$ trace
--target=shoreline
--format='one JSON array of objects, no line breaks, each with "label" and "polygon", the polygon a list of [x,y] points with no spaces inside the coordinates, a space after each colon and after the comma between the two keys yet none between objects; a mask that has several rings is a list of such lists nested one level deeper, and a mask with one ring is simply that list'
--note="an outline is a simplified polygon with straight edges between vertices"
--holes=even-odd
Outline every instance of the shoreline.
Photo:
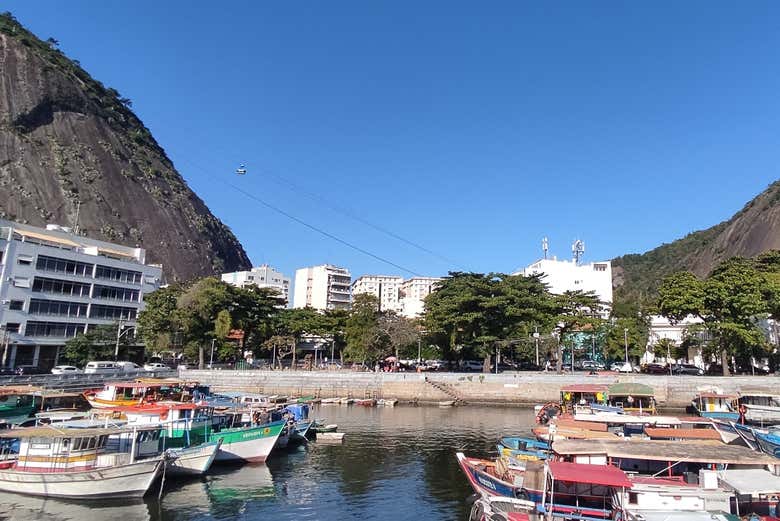
[{"label": "shoreline", "polygon": [[397,399],[401,402],[432,403],[454,400],[476,405],[504,405],[527,407],[559,400],[561,386],[576,384],[608,384],[630,382],[641,383],[653,387],[659,409],[685,409],[700,388],[714,386],[728,394],[737,394],[741,389],[760,390],[775,394],[780,379],[774,376],[736,376],[730,377],[653,375],[637,374],[566,374],[525,372],[493,374],[473,373],[380,373],[336,371],[192,370],[180,370],[180,377],[210,386],[215,391],[238,391],[255,393],[306,396],[321,398],[347,397],[361,399]]}]

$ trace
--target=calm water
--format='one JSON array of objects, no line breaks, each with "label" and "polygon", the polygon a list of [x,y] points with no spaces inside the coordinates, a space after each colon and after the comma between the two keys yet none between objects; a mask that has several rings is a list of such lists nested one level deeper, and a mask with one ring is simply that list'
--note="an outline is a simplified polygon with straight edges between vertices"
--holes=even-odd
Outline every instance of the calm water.
[{"label": "calm water", "polygon": [[466,520],[469,511],[464,499],[472,493],[453,456],[457,449],[476,455],[495,454],[495,442],[501,435],[528,433],[533,422],[533,412],[525,409],[464,407],[450,408],[399,406],[393,408],[368,408],[353,406],[317,406],[313,415],[339,425],[339,431],[346,432],[344,445],[319,445],[315,442],[294,452],[275,455],[264,465],[236,467],[214,466],[209,476],[199,480],[167,481],[165,494],[159,503],[154,492],[144,501],[91,503],[36,499],[0,493],[0,520],[92,521],[113,520],[125,521],[268,520],[416,520]]}]

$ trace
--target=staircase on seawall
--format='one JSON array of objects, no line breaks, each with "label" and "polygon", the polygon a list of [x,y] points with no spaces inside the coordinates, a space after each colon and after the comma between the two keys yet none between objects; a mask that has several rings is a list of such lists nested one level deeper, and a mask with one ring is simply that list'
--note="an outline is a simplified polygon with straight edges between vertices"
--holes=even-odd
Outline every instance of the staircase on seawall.
[{"label": "staircase on seawall", "polygon": [[442,392],[454,400],[456,404],[464,404],[468,403],[452,388],[452,386],[446,383],[434,380],[432,380],[426,376],[425,382]]}]

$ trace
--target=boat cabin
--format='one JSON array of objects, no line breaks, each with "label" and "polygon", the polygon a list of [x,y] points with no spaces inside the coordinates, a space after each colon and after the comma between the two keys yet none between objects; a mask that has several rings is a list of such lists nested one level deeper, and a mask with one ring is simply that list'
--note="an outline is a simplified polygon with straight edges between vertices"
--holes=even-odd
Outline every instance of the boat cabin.
[{"label": "boat cabin", "polygon": [[0,440],[11,442],[0,444],[0,469],[11,469],[35,472],[57,472],[111,466],[132,462],[141,458],[159,456],[159,429],[132,430],[130,431],[117,428],[96,427],[94,421],[88,420],[81,429],[74,421],[71,425],[60,427],[47,426],[16,429],[0,432]]},{"label": "boat cabin", "polygon": [[733,395],[724,394],[718,391],[713,391],[709,392],[699,392],[692,402],[692,406],[701,417],[712,418],[736,421],[739,419],[739,413],[733,408],[732,404],[737,397]]},{"label": "boat cabin", "polygon": [[629,414],[650,415],[656,414],[656,405],[653,388],[647,385],[636,383],[617,383],[609,386],[607,390],[607,404],[611,407],[618,408]]},{"label": "boat cabin", "polygon": [[545,467],[546,478],[542,504],[539,507],[540,512],[552,519],[617,519],[619,514],[621,519],[625,519],[625,508],[615,498],[625,494],[633,485],[624,472],[614,466],[585,464],[556,461],[548,461]]},{"label": "boat cabin", "polygon": [[588,407],[592,404],[596,404],[605,405],[608,385],[604,384],[574,384],[562,387],[560,391],[560,401],[561,407],[564,413],[573,414],[576,407]]},{"label": "boat cabin", "polygon": [[553,445],[553,450],[557,459],[579,463],[607,465],[614,465],[627,472],[671,477],[680,476],[690,479],[698,475],[699,469],[714,470],[741,468],[779,468],[780,461],[772,456],[754,451],[747,447],[699,440],[692,442],[673,441],[584,439],[556,441]]},{"label": "boat cabin", "polygon": [[718,486],[718,477],[716,471],[706,470],[701,470],[697,478],[698,484],[690,484],[681,479],[633,475],[628,476],[633,486],[623,496],[619,496],[622,505],[632,513],[644,513],[650,511],[681,511],[690,512],[705,511],[730,510],[731,493]]}]

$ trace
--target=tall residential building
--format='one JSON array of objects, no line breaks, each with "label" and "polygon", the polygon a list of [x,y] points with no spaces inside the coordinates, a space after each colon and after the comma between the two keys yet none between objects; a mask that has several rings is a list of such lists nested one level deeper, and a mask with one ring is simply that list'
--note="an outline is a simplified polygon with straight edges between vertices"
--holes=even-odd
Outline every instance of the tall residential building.
[{"label": "tall residential building", "polygon": [[337,309],[349,309],[351,302],[351,275],[347,269],[331,265],[321,265],[296,270],[293,302],[295,308],[310,307],[318,310]]},{"label": "tall residential building", "polygon": [[587,264],[581,264],[573,260],[569,261],[553,259],[542,259],[521,270],[512,274],[529,276],[540,274],[544,274],[542,281],[548,284],[550,292],[554,294],[561,294],[567,291],[593,291],[603,303],[611,305],[613,298],[611,261],[594,262]]},{"label": "tall residential building", "polygon": [[414,318],[420,316],[424,310],[424,298],[434,291],[436,284],[442,279],[437,277],[414,277],[402,282],[399,293],[400,297],[401,314],[408,318]]},{"label": "tall residential building", "polygon": [[145,249],[128,247],[82,237],[61,226],[49,225],[44,229],[0,219],[0,318],[1,362],[3,367],[35,366],[48,369],[56,365],[62,348],[68,339],[99,325],[115,325],[133,329],[139,311],[143,308],[144,295],[159,288],[163,272],[160,266],[146,264]]},{"label": "tall residential building", "polygon": [[397,313],[402,313],[402,308],[400,298],[400,290],[403,282],[403,278],[399,276],[371,275],[363,275],[355,280],[352,284],[352,292],[353,296],[359,294],[366,293],[374,295],[379,301],[381,311],[393,311]]},{"label": "tall residential building", "polygon": [[284,299],[285,305],[289,305],[289,294],[291,279],[267,264],[264,264],[249,271],[244,271],[225,273],[221,275],[221,280],[232,285],[244,288],[251,285],[263,288],[272,288],[278,290]]}]

